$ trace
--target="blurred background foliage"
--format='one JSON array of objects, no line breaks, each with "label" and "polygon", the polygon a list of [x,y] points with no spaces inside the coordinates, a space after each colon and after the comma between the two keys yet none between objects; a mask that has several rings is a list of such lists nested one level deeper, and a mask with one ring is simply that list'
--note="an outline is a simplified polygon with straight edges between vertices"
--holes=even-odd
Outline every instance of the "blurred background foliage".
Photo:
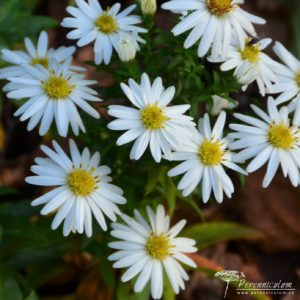
[{"label": "blurred background foliage", "polygon": [[[212,279],[214,272],[224,268],[247,270],[252,280],[259,279],[271,279],[274,274],[268,265],[264,265],[256,260],[257,254],[270,262],[282,263],[281,255],[289,255],[292,267],[286,262],[287,270],[284,274],[291,280],[297,280],[295,273],[300,263],[298,236],[288,244],[280,246],[272,239],[283,232],[288,240],[287,229],[277,229],[273,222],[267,224],[267,230],[262,226],[265,210],[260,206],[263,215],[247,215],[244,201],[258,207],[255,201],[276,200],[270,196],[255,194],[261,183],[259,176],[255,178],[256,186],[250,193],[251,183],[240,189],[243,178],[234,178],[238,191],[236,197],[220,206],[213,201],[206,205],[201,204],[200,191],[196,190],[190,197],[184,198],[176,188],[178,180],[167,177],[167,172],[173,164],[166,161],[156,165],[148,153],[137,162],[129,160],[130,145],[118,147],[114,144],[120,133],[107,130],[106,126],[110,119],[106,112],[107,105],[114,103],[126,103],[118,82],[127,82],[129,77],[139,80],[144,71],[153,79],[161,75],[165,86],[175,85],[176,89],[174,104],[191,103],[190,115],[197,119],[212,106],[212,95],[216,94],[230,100],[239,99],[241,110],[247,110],[250,100],[264,106],[255,88],[251,88],[244,94],[239,93],[239,87],[231,73],[221,73],[218,66],[197,58],[195,47],[187,51],[182,47],[185,36],[174,38],[168,30],[173,21],[165,22],[166,14],[159,12],[154,24],[152,18],[145,18],[144,22],[149,31],[145,37],[147,43],[134,61],[124,64],[115,56],[110,65],[95,67],[90,59],[89,50],[80,50],[75,59],[76,64],[86,61],[89,66],[87,76],[99,80],[99,93],[105,101],[97,107],[102,116],[99,121],[82,115],[88,134],[81,134],[77,139],[83,147],[87,146],[93,151],[100,151],[103,158],[102,162],[112,168],[114,183],[123,189],[128,202],[121,210],[131,215],[134,208],[143,210],[147,204],[154,207],[162,202],[175,220],[186,218],[189,225],[182,234],[194,238],[201,251],[193,257],[199,266],[196,273],[191,271],[191,280],[186,291],[178,299],[223,299],[223,283]],[[26,133],[26,126],[11,116],[17,105],[7,100],[2,92],[0,96],[1,104],[0,145],[1,149],[0,190],[0,300],[35,300],[39,299],[52,300],[90,300],[145,300],[149,298],[149,289],[140,294],[133,294],[131,285],[120,283],[120,273],[113,270],[106,257],[110,254],[107,244],[111,239],[108,233],[104,233],[95,225],[92,239],[77,235],[64,238],[60,229],[52,231],[50,227],[53,216],[40,217],[38,208],[30,207],[31,200],[47,190],[25,185],[23,181],[35,156],[40,155],[39,143],[48,143],[54,137],[64,146],[67,142],[59,137],[53,129],[43,140],[36,132]],[[24,37],[28,36],[35,40],[41,30],[47,30],[57,26],[64,15],[67,1],[53,0],[0,0],[0,48],[22,49]],[[271,18],[273,23],[284,18],[283,37],[296,54],[300,55],[300,9],[298,0],[281,1],[274,0],[254,5],[255,13]],[[65,29],[57,28],[50,34],[52,46],[69,45],[71,41],[65,40]],[[164,295],[165,300],[176,298],[167,284]],[[296,209],[292,209],[298,219],[300,208],[297,200]],[[278,225],[277,209],[271,212]],[[265,34],[273,32],[275,27],[269,26]],[[271,299],[267,296],[256,295],[257,299]],[[99,1],[104,5],[111,5],[113,1]],[[270,251],[279,255],[271,260]],[[277,279],[284,279],[279,271]],[[122,1],[126,5],[133,1]],[[5,66],[4,62],[0,60],[0,66]],[[231,295],[227,299],[238,299]],[[294,193],[291,198],[298,198]],[[296,227],[294,222],[290,227]],[[283,214],[282,206],[279,211]]]}]

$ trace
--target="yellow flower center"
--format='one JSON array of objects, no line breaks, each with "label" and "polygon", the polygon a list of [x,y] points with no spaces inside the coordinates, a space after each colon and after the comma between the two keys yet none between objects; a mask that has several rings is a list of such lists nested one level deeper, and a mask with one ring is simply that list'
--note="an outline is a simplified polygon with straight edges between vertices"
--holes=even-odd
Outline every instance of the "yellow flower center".
[{"label": "yellow flower center", "polygon": [[31,65],[35,66],[35,65],[39,64],[43,66],[47,69],[49,65],[49,59],[47,57],[43,58],[35,57],[37,58],[33,58],[31,61]]},{"label": "yellow flower center", "polygon": [[289,127],[284,124],[277,124],[275,125],[271,124],[268,133],[268,139],[271,144],[276,148],[286,149],[290,149],[292,148],[294,144],[296,139],[290,127]]},{"label": "yellow flower center", "polygon": [[222,17],[227,14],[231,12],[235,6],[232,2],[232,0],[207,0],[207,4],[209,11],[210,9],[211,14],[215,15],[219,17]]},{"label": "yellow flower center", "polygon": [[241,56],[243,60],[247,60],[252,63],[256,62],[259,60],[261,52],[256,44],[250,45],[252,44],[247,43],[244,50],[241,50]]},{"label": "yellow flower center", "polygon": [[63,77],[59,76],[51,75],[49,78],[42,86],[45,92],[50,99],[58,100],[62,99],[66,99],[71,93],[73,91],[74,85],[71,85],[67,79]]},{"label": "yellow flower center", "polygon": [[95,22],[95,24],[101,33],[108,35],[113,33],[117,31],[118,27],[118,25],[116,21],[113,17],[113,16],[106,14],[104,14],[98,18]]},{"label": "yellow flower center", "polygon": [[145,248],[148,255],[154,259],[156,259],[162,261],[168,256],[170,255],[171,246],[168,237],[163,234],[157,235],[156,236],[153,232],[149,237],[146,243]]},{"label": "yellow flower center", "polygon": [[200,145],[198,154],[201,161],[204,165],[209,166],[218,165],[221,163],[223,155],[223,151],[220,146],[221,145],[217,142],[212,142],[211,140],[205,139],[201,145]]},{"label": "yellow flower center", "polygon": [[299,88],[300,88],[300,72],[296,74],[295,79],[296,82]]},{"label": "yellow flower center", "polygon": [[97,177],[94,177],[91,173],[91,172],[81,169],[74,169],[67,177],[67,183],[69,187],[74,194],[78,196],[87,196],[91,194],[97,187]]},{"label": "yellow flower center", "polygon": [[165,123],[168,119],[165,115],[161,108],[154,104],[155,105],[149,105],[141,111],[141,119],[146,129],[151,130],[155,130],[163,128]]}]

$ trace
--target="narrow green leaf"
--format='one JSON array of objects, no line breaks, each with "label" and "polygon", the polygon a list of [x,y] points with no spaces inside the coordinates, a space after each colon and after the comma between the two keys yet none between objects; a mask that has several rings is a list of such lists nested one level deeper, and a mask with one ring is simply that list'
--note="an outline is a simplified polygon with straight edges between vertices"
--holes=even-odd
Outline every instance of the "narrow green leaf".
[{"label": "narrow green leaf", "polygon": [[164,276],[164,283],[163,296],[163,300],[175,300],[176,298],[176,296],[172,288],[168,278],[167,277],[165,273]]},{"label": "narrow green leaf", "polygon": [[20,288],[16,281],[14,280],[9,271],[4,268],[0,267],[0,299],[11,300],[23,300]]},{"label": "narrow green leaf", "polygon": [[15,188],[9,187],[1,187],[0,190],[0,197],[2,196],[6,196],[16,194],[18,193],[17,190],[13,189]]},{"label": "narrow green leaf", "polygon": [[227,240],[246,239],[253,239],[262,238],[263,236],[262,234],[252,229],[242,225],[236,223],[224,222],[217,222],[211,223],[198,224],[185,229],[183,233],[184,236],[192,238],[196,240],[197,242],[198,249],[202,249],[219,242]]},{"label": "narrow green leaf", "polygon": [[36,293],[34,292],[36,291],[31,291],[31,293],[24,299],[27,300],[39,300],[39,299]]}]

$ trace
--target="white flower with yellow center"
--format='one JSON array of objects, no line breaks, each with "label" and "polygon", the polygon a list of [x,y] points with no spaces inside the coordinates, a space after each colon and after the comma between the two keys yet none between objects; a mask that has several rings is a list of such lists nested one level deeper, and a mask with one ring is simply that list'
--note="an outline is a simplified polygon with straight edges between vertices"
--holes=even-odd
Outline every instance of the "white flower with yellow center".
[{"label": "white flower with yellow center", "polygon": [[265,24],[264,20],[247,12],[240,8],[240,4],[244,2],[240,0],[172,0],[163,4],[162,8],[180,13],[187,11],[189,12],[181,21],[179,24],[174,27],[172,31],[175,36],[177,36],[187,31],[192,30],[185,41],[184,46],[185,48],[189,48],[200,40],[198,48],[198,56],[202,57],[211,49],[213,56],[217,55],[226,56],[233,39],[235,37],[238,41],[241,48],[248,34],[252,36],[256,36],[256,33],[252,23],[259,24]]},{"label": "white flower with yellow center", "polygon": [[291,183],[295,186],[299,185],[300,149],[299,145],[300,137],[299,127],[300,121],[300,117],[299,113],[295,115],[293,122],[290,120],[287,107],[282,107],[279,111],[273,99],[269,97],[268,102],[268,113],[266,113],[256,106],[252,105],[252,109],[259,118],[239,114],[235,114],[236,118],[246,123],[248,125],[232,124],[229,127],[237,132],[230,135],[232,138],[239,139],[231,144],[230,148],[234,150],[239,149],[244,149],[236,155],[236,159],[242,162],[252,158],[253,159],[246,169],[250,174],[261,167],[268,161],[267,171],[263,181],[263,187],[267,187],[271,182],[280,164],[283,171],[284,177],[289,176]]},{"label": "white flower with yellow center", "polygon": [[207,113],[199,122],[199,132],[195,131],[194,135],[189,144],[187,144],[178,151],[172,154],[172,161],[184,161],[168,172],[168,176],[176,176],[185,173],[178,185],[178,189],[183,191],[183,196],[187,196],[192,193],[202,181],[202,197],[204,204],[208,201],[212,191],[216,199],[220,204],[223,200],[223,191],[230,198],[234,191],[234,187],[230,178],[224,170],[224,166],[241,173],[247,175],[245,171],[235,164],[234,154],[228,151],[228,141],[222,137],[226,118],[226,113],[222,112],[219,116],[212,130],[211,128],[210,121]]},{"label": "white flower with yellow center", "polygon": [[99,113],[91,106],[86,101],[102,101],[94,95],[98,93],[88,86],[96,83],[96,81],[84,80],[82,76],[70,71],[70,61],[67,61],[60,65],[52,59],[47,70],[42,65],[34,66],[22,66],[28,75],[23,78],[15,77],[7,78],[11,81],[7,86],[6,91],[8,91],[7,97],[16,100],[27,98],[29,99],[15,112],[14,116],[20,116],[21,121],[29,120],[27,128],[30,132],[40,121],[41,123],[39,131],[40,135],[45,135],[49,129],[54,118],[59,135],[66,137],[70,123],[73,131],[78,136],[80,129],[85,133],[85,128],[76,107],[77,106],[93,117],[98,118],[100,117]]},{"label": "white flower with yellow center", "polygon": [[175,94],[175,88],[171,87],[164,89],[161,77],[156,78],[152,85],[147,74],[143,74],[140,85],[136,83],[133,79],[129,79],[129,85],[122,83],[121,87],[131,103],[138,108],[134,108],[118,105],[110,105],[108,108],[108,114],[119,119],[113,121],[108,124],[108,128],[112,130],[129,130],[117,140],[117,145],[123,145],[136,139],[130,154],[130,159],[138,160],[144,153],[149,144],[150,150],[153,157],[156,162],[160,162],[162,154],[170,157],[172,149],[176,148],[181,142],[188,138],[189,132],[195,125],[192,118],[183,114],[190,108],[190,105],[184,105],[168,106],[172,100]]},{"label": "white flower with yellow center", "polygon": [[[147,32],[147,30],[136,25],[142,22],[142,19],[136,15],[128,15],[134,10],[137,5],[132,5],[120,12],[121,4],[117,3],[107,10],[103,10],[98,0],[90,0],[87,2],[83,0],[76,0],[77,7],[68,7],[67,10],[72,16],[64,19],[61,24],[63,27],[74,28],[67,36],[70,39],[78,39],[77,45],[81,47],[94,42],[95,63],[98,64],[102,63],[109,64],[112,56],[113,49],[118,50],[118,41],[122,33],[135,34]],[[145,41],[141,39],[139,41]]]},{"label": "white flower with yellow center", "polygon": [[[234,46],[230,46],[229,51],[225,59],[220,60],[225,62],[221,66],[222,71],[234,70],[234,75],[237,79],[239,83],[243,85],[243,90],[245,91],[249,84],[256,81],[261,95],[265,96],[266,92],[271,88],[272,84],[278,80],[274,72],[278,64],[278,63],[271,59],[269,56],[262,52],[272,41],[271,39],[267,38],[260,41],[256,42],[249,39],[246,40],[244,45],[242,48],[238,45]],[[218,61],[218,59],[212,57],[209,61]]]},{"label": "white flower with yellow center", "polygon": [[300,100],[300,60],[293,56],[281,43],[277,42],[273,48],[274,51],[284,64],[285,65],[280,65],[276,68],[277,82],[275,85],[273,85],[270,91],[271,93],[276,94],[280,93],[281,95],[276,98],[275,101],[276,105],[279,105],[285,102],[289,102],[289,111],[295,110],[297,100]]},{"label": "white flower with yellow center", "polygon": [[109,260],[116,261],[113,266],[115,268],[128,268],[121,278],[122,282],[126,282],[138,275],[134,288],[135,292],[141,292],[149,281],[151,282],[151,294],[153,299],[161,299],[163,292],[164,282],[163,275],[166,274],[171,285],[175,293],[178,294],[180,290],[185,288],[184,280],[188,280],[188,275],[180,264],[183,263],[191,267],[196,267],[196,264],[187,256],[183,253],[192,253],[197,251],[194,240],[187,238],[176,237],[185,225],[187,221],[183,220],[170,228],[170,217],[166,216],[163,206],[159,205],[155,214],[151,208],[147,206],[147,211],[150,224],[143,218],[137,210],[134,211],[135,219],[123,214],[121,216],[125,224],[115,223],[112,224],[113,230],[110,235],[121,240],[109,243],[109,247],[119,250],[108,258]]},{"label": "white flower with yellow center", "polygon": [[68,157],[60,146],[53,140],[54,151],[42,144],[41,148],[48,158],[35,158],[36,165],[32,166],[31,171],[37,175],[26,178],[26,182],[34,185],[51,187],[56,186],[53,190],[39,197],[32,202],[32,206],[45,205],[41,211],[41,215],[45,215],[56,212],[51,228],[55,231],[64,220],[63,233],[66,237],[71,231],[81,233],[85,232],[88,237],[92,237],[92,217],[93,215],[103,230],[108,230],[104,216],[107,216],[111,221],[116,222],[116,214],[120,213],[117,204],[126,204],[126,199],[122,196],[123,192],[120,188],[110,183],[112,179],[108,176],[111,172],[110,168],[104,165],[99,165],[100,161],[100,155],[98,151],[91,156],[90,152],[86,147],[81,154],[74,141],[70,139],[70,151],[71,157]]},{"label": "white flower with yellow center", "polygon": [[25,38],[24,42],[26,51],[13,51],[6,49],[2,49],[2,59],[7,62],[15,66],[4,67],[0,69],[0,79],[5,79],[9,77],[21,77],[27,74],[21,66],[22,65],[30,65],[34,66],[40,64],[46,68],[48,68],[50,60],[54,59],[61,63],[67,59],[71,58],[76,49],[75,47],[61,47],[57,49],[48,48],[48,38],[47,33],[43,31],[40,33],[36,48],[33,43],[29,38]]}]

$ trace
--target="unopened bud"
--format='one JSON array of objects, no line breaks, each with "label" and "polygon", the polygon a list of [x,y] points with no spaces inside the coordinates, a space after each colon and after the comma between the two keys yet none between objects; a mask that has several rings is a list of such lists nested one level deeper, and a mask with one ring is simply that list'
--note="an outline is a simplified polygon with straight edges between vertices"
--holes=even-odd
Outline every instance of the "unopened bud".
[{"label": "unopened bud", "polygon": [[140,0],[141,4],[141,9],[143,13],[143,14],[148,15],[154,15],[156,13],[157,9],[157,4],[156,0]]},{"label": "unopened bud", "polygon": [[118,46],[117,50],[119,57],[123,62],[127,62],[134,59],[136,55],[136,52],[140,49],[137,41],[134,37],[128,34],[122,34],[118,42]]}]

